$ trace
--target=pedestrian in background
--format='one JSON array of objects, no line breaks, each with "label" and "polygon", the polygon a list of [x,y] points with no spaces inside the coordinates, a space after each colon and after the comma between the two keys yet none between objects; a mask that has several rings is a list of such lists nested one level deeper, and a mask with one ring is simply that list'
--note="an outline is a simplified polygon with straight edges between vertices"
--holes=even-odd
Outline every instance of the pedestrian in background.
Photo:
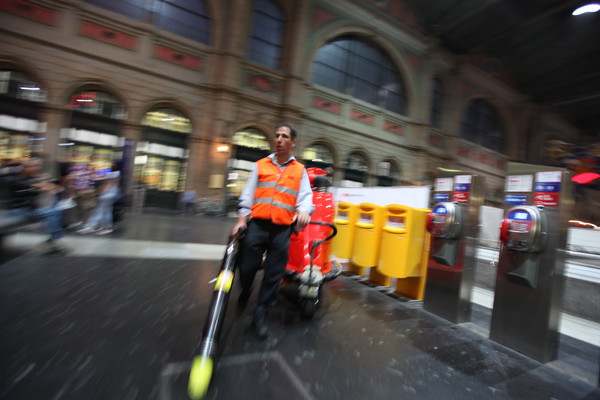
[{"label": "pedestrian in background", "polygon": [[120,173],[118,161],[113,161],[110,172],[107,172],[101,180],[97,190],[96,205],[90,214],[89,218],[81,229],[76,232],[82,234],[94,233],[100,235],[110,234],[114,231],[113,222],[113,210],[114,204],[120,196],[120,190],[119,185]]},{"label": "pedestrian in background", "polygon": [[196,192],[191,187],[187,187],[185,191],[182,194],[180,200],[180,211],[181,215],[189,215],[187,214],[195,215],[196,211]]},{"label": "pedestrian in background", "polygon": [[17,215],[23,215],[34,221],[43,221],[46,234],[50,235],[42,247],[44,253],[66,253],[66,248],[58,244],[58,240],[65,236],[63,228],[63,213],[61,209],[57,208],[58,194],[65,190],[59,183],[43,170],[42,160],[36,157],[32,157],[23,162],[22,167],[18,173],[11,177],[9,182],[10,198],[10,213]]}]

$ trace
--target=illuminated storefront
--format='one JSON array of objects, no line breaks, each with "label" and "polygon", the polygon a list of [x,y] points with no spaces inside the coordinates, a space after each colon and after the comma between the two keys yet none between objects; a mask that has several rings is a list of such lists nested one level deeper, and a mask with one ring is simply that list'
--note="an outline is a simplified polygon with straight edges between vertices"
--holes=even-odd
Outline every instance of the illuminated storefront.
[{"label": "illuminated storefront", "polygon": [[305,149],[302,155],[303,162],[306,168],[319,168],[325,171],[329,175],[333,175],[333,169],[334,161],[332,153],[329,148],[324,145],[320,144],[313,144]]},{"label": "illuminated storefront", "polygon": [[235,133],[232,138],[233,148],[233,156],[228,162],[227,198],[232,202],[239,197],[245,186],[252,168],[254,162],[270,154],[271,150],[271,146],[267,137],[264,133],[257,129],[253,128],[247,128]]},{"label": "illuminated storefront", "polygon": [[192,131],[191,121],[175,109],[163,107],[154,109],[145,114],[142,121],[142,132],[141,139],[137,146],[136,152],[134,174],[134,182],[145,191],[144,206],[176,209],[179,193],[186,188],[186,176],[188,165],[188,138]]},{"label": "illuminated storefront", "polygon": [[40,151],[42,142],[45,138],[45,124],[40,122],[41,105],[47,98],[46,91],[32,78],[22,72],[9,69],[0,69],[0,159],[8,161],[30,157],[32,153]]}]

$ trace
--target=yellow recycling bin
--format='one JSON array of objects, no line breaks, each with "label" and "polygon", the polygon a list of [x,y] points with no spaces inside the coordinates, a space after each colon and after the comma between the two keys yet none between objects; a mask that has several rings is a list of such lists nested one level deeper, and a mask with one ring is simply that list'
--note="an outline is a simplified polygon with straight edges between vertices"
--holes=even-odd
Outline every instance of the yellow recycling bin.
[{"label": "yellow recycling bin", "polygon": [[342,259],[349,259],[352,255],[355,227],[358,215],[358,205],[346,202],[339,202],[337,206],[336,215],[334,219],[334,223],[337,229],[337,235],[332,240],[332,254],[336,257]]},{"label": "yellow recycling bin", "polygon": [[384,208],[375,204],[367,203],[362,203],[358,205],[358,218],[356,224],[356,230],[354,236],[354,242],[352,255],[350,261],[351,265],[359,268],[359,275],[364,275],[364,268],[370,268],[377,265],[379,253],[381,234],[383,224]]},{"label": "yellow recycling bin", "polygon": [[424,295],[420,292],[424,289],[424,284],[427,268],[427,258],[423,253],[428,252],[429,234],[426,229],[426,221],[429,210],[394,204],[386,207],[381,238],[381,247],[377,267],[377,271],[386,276],[397,279],[397,290],[414,298]]}]

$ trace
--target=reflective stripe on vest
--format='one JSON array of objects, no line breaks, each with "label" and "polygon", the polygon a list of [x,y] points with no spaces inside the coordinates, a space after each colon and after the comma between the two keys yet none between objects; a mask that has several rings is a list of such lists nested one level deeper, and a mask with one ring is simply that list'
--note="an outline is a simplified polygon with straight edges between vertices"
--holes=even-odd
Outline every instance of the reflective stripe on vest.
[{"label": "reflective stripe on vest", "polygon": [[273,163],[269,157],[259,160],[257,164],[258,180],[254,196],[254,203],[252,207],[252,218],[269,219],[275,224],[288,225],[292,223],[296,210],[296,204],[304,169],[303,165],[294,160],[287,164],[283,171]]}]

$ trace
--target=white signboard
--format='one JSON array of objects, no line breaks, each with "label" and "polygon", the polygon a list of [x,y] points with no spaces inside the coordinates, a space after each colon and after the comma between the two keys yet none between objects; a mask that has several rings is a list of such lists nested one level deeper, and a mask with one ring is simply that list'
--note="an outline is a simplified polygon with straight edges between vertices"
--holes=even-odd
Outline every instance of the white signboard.
[{"label": "white signboard", "polygon": [[403,205],[415,208],[429,208],[430,186],[399,186],[397,187],[374,187],[352,188],[338,188],[334,187],[330,190],[333,195],[336,202],[342,201],[354,204],[366,203],[370,203],[382,206],[394,204]]},{"label": "white signboard", "polygon": [[456,176],[455,177],[455,183],[460,184],[470,184],[472,176],[470,175],[458,175]]},{"label": "white signboard", "polygon": [[505,182],[505,192],[531,192],[532,190],[533,179],[533,175],[518,175],[514,176],[507,176]]},{"label": "white signboard", "polygon": [[453,178],[449,177],[445,178],[438,178],[435,180],[434,191],[439,192],[445,191],[444,192],[448,191],[448,192],[453,190]]}]

